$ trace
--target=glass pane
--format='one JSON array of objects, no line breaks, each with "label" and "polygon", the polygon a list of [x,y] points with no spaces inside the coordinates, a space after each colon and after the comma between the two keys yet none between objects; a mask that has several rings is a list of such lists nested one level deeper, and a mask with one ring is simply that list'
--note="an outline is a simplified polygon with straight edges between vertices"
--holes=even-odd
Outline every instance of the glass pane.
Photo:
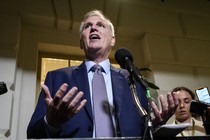
[{"label": "glass pane", "polygon": [[112,63],[113,66],[117,68],[120,68],[120,65],[118,64],[114,64]]},{"label": "glass pane", "polygon": [[[70,62],[70,66],[78,66],[84,61],[76,60],[69,60],[65,59],[49,58],[42,58],[41,67],[41,84],[43,84],[46,76],[47,72],[53,70],[65,67],[68,67]],[[115,67],[119,67],[117,68],[121,67],[117,64],[111,64]]]},{"label": "glass pane", "polygon": [[78,66],[84,61],[77,60],[70,60],[70,66]]},{"label": "glass pane", "polygon": [[43,84],[46,76],[47,72],[53,70],[65,67],[68,67],[69,65],[68,60],[66,59],[62,59],[46,58],[42,58],[41,67],[41,84]]}]

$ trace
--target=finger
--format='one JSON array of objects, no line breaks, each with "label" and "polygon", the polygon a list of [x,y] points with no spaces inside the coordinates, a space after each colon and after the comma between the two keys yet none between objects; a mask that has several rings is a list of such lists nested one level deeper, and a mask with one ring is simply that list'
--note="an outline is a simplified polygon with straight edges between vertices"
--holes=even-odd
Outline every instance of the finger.
[{"label": "finger", "polygon": [[60,107],[63,108],[68,108],[69,103],[71,102],[72,98],[75,94],[75,93],[79,92],[78,91],[77,87],[72,87],[74,88],[71,88],[68,92],[63,98],[61,104],[60,102]]},{"label": "finger", "polygon": [[168,117],[170,117],[174,114],[176,107],[174,100],[174,99],[171,93],[169,93],[167,94],[168,104]]},{"label": "finger", "polygon": [[53,99],[53,104],[56,106],[59,104],[64,94],[65,93],[68,86],[69,85],[65,83],[63,84],[62,84],[56,93]]},{"label": "finger", "polygon": [[160,112],[157,106],[153,100],[151,103],[151,107],[153,111],[155,117],[160,119],[161,117],[160,116]]},{"label": "finger", "polygon": [[167,95],[168,105],[168,109],[172,111],[173,112],[175,108],[175,103],[173,97],[171,93],[168,93]]},{"label": "finger", "polygon": [[77,108],[76,107],[75,113],[77,113],[84,107],[87,102],[87,100],[85,99],[83,100],[82,100]]},{"label": "finger", "polygon": [[75,114],[79,112],[85,105],[87,101],[88,100],[84,99],[81,101],[81,99],[84,94],[83,92],[79,92],[77,96],[77,97],[74,98],[74,101],[73,99],[70,105],[69,104],[69,109],[71,109],[71,111]]},{"label": "finger", "polygon": [[177,96],[177,94],[178,93],[174,92],[172,94],[175,105],[175,107],[177,107],[179,103]]},{"label": "finger", "polygon": [[159,98],[160,101],[163,114],[162,114],[165,118],[168,111],[168,104],[166,100],[164,99],[163,95],[160,95]]},{"label": "finger", "polygon": [[76,107],[77,109],[77,107],[80,102],[82,97],[83,97],[84,93],[80,91],[79,93],[78,91],[78,93],[73,99],[70,103],[68,107],[69,109],[73,109],[74,107],[74,111]]},{"label": "finger", "polygon": [[45,102],[48,104],[48,102],[49,104],[52,99],[49,89],[44,83],[43,85],[41,85],[44,95]]}]

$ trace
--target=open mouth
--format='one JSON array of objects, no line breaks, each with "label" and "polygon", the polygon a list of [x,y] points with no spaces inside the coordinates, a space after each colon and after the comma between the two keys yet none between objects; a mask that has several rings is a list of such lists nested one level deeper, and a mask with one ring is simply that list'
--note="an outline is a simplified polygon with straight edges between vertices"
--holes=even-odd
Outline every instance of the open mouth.
[{"label": "open mouth", "polygon": [[93,40],[100,39],[100,36],[96,34],[91,34],[89,37],[90,40]]}]

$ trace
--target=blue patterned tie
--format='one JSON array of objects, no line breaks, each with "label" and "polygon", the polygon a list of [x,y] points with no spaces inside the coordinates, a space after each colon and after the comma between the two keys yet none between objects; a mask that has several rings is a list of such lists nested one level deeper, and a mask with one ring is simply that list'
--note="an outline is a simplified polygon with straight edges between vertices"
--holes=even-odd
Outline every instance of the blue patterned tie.
[{"label": "blue patterned tie", "polygon": [[108,101],[106,88],[104,78],[102,74],[103,68],[99,65],[94,65],[91,69],[91,71],[95,71],[94,72],[92,83],[93,105],[94,116],[95,124],[96,137],[112,137],[114,136],[114,132],[113,125],[111,117],[109,105]]}]

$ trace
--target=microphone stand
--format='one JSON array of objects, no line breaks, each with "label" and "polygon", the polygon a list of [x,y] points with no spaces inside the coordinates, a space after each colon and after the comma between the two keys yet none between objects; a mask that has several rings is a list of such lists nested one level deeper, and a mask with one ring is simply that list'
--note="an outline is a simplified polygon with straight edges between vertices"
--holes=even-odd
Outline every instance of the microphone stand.
[{"label": "microphone stand", "polygon": [[[144,118],[146,122],[146,126],[144,131],[143,140],[147,139],[146,138],[146,136],[149,132],[149,136],[150,140],[153,140],[152,121],[151,123],[151,111],[150,104],[152,100],[149,87],[146,80],[143,76],[139,75],[138,74],[138,79],[137,77],[133,77],[132,74],[130,74],[129,79],[129,83],[132,93],[133,98],[139,112],[142,118]],[[137,93],[134,79],[146,89],[146,94],[148,101],[149,104],[148,109],[148,114],[146,111],[142,106],[137,95]]]},{"label": "microphone stand", "polygon": [[139,112],[142,118],[143,116],[144,118],[147,117],[147,113],[145,109],[142,107],[141,102],[140,102],[138,97],[137,94],[136,87],[134,83],[134,80],[131,76],[129,79],[130,84],[129,82],[129,84],[132,92],[132,96],[134,100],[134,102],[136,105]]}]

